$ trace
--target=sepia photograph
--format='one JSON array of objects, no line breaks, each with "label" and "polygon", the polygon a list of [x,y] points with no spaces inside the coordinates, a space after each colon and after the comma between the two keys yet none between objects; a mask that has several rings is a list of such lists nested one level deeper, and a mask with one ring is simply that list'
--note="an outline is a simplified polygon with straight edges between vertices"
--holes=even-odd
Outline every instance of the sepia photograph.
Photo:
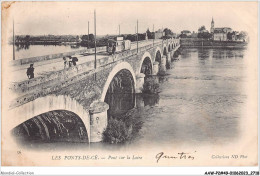
[{"label": "sepia photograph", "polygon": [[[124,2],[120,1],[103,2],[99,1],[84,2],[80,1],[63,2],[25,1],[3,1],[1,5],[1,51],[1,166],[8,166],[169,166],[258,166],[258,14],[258,2],[224,1],[209,2],[205,1],[199,2],[153,1],[149,2],[133,1]],[[257,170],[250,175],[260,175]]]}]

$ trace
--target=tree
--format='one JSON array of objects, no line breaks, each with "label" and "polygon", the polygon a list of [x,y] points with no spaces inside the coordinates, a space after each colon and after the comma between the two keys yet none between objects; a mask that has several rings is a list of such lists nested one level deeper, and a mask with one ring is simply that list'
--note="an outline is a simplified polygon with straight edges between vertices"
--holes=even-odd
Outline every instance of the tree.
[{"label": "tree", "polygon": [[[83,35],[81,38],[82,41],[87,41],[88,39],[88,35]],[[94,35],[93,34],[89,34],[89,39],[90,41],[94,41]]]},{"label": "tree", "polygon": [[208,32],[201,32],[199,33],[198,34],[198,38],[208,39],[212,38],[212,34]]},{"label": "tree", "polygon": [[24,39],[24,41],[28,43],[29,41],[30,43],[30,35],[26,35]]},{"label": "tree", "polygon": [[128,34],[125,39],[128,40],[132,41],[136,41],[136,35],[134,34],[135,35],[129,34]]},{"label": "tree", "polygon": [[187,35],[182,33],[182,35],[181,33],[179,37],[182,38],[187,38]]},{"label": "tree", "polygon": [[206,30],[205,26],[203,26],[205,25],[201,26],[198,30],[199,34],[200,33]]},{"label": "tree", "polygon": [[15,36],[15,40],[16,42],[20,42],[22,39],[23,38],[19,36]]},{"label": "tree", "polygon": [[228,32],[227,34],[227,38],[228,40],[232,40],[234,35],[236,35],[235,31],[231,32]]},{"label": "tree", "polygon": [[88,39],[88,35],[82,35],[81,40],[83,41],[87,41]]},{"label": "tree", "polygon": [[90,41],[94,41],[95,39],[94,35],[93,34],[89,34],[89,37]]},{"label": "tree", "polygon": [[173,33],[170,29],[166,28],[162,31],[165,33],[165,36],[169,36],[173,35]]},{"label": "tree", "polygon": [[245,41],[248,35],[247,32],[243,31],[241,31],[237,37],[238,40],[244,40]]},{"label": "tree", "polygon": [[139,42],[141,40],[145,40],[146,34],[144,33],[145,34],[140,34],[139,32],[138,37]]},{"label": "tree", "polygon": [[153,39],[153,36],[149,29],[149,27],[146,32],[148,37],[148,39]]}]

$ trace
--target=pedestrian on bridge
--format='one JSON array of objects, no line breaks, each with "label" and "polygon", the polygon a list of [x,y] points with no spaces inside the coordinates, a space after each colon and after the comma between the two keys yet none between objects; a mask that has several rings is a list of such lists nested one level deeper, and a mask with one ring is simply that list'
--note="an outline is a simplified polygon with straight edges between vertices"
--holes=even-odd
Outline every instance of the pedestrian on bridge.
[{"label": "pedestrian on bridge", "polygon": [[29,79],[35,78],[34,77],[34,70],[33,63],[32,65],[31,63],[29,68],[27,68],[27,75]]},{"label": "pedestrian on bridge", "polygon": [[76,62],[78,62],[78,58],[76,57],[72,57],[72,62],[73,66],[76,66]]},{"label": "pedestrian on bridge", "polygon": [[115,53],[116,48],[115,44],[113,44],[112,51],[112,55],[116,54]]},{"label": "pedestrian on bridge", "polygon": [[73,63],[72,61],[72,57],[70,56],[68,56],[69,59],[68,64],[69,62],[69,67],[71,67]]},{"label": "pedestrian on bridge", "polygon": [[69,62],[67,57],[63,57],[64,63],[64,69],[69,67]]}]

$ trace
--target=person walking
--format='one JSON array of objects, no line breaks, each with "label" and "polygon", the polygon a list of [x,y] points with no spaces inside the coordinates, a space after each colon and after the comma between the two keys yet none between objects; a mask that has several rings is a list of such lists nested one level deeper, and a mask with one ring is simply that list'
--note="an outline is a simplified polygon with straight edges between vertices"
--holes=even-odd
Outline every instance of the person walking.
[{"label": "person walking", "polygon": [[116,47],[114,43],[112,49],[112,53],[114,56],[116,48]]},{"label": "person walking", "polygon": [[73,66],[76,66],[76,62],[78,62],[78,58],[76,57],[72,57],[72,60]]},{"label": "person walking", "polygon": [[68,56],[69,58],[68,64],[69,62],[69,67],[73,66],[72,65],[72,57],[70,56]]},{"label": "person walking", "polygon": [[64,63],[64,69],[67,68],[68,62],[68,61],[67,57],[63,57]]},{"label": "person walking", "polygon": [[29,79],[35,78],[34,77],[34,70],[33,63],[32,65],[31,63],[29,68],[27,68],[27,75]]}]

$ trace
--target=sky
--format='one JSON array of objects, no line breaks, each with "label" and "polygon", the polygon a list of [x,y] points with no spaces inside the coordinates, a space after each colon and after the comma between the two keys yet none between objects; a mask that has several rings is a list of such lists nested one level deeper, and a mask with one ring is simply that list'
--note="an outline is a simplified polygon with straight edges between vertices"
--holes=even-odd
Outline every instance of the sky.
[{"label": "sky", "polygon": [[152,32],[154,23],[155,30],[162,28],[170,28],[173,32],[180,33],[181,30],[197,31],[200,26],[205,25],[206,29],[210,31],[210,24],[213,16],[215,23],[215,27],[230,27],[234,30],[239,31],[244,30],[246,31],[251,28],[257,26],[257,2],[16,2],[9,7],[6,11],[8,15],[4,17],[7,22],[5,26],[9,28],[8,32],[12,33],[12,21],[14,18],[15,30],[15,35],[46,35],[50,34],[57,35],[78,35],[87,34],[88,30],[88,20],[90,24],[90,33],[94,33],[94,10],[96,10],[97,28],[97,35],[119,34],[119,24],[121,33],[134,33],[138,21],[138,32],[144,32],[149,28]]}]

